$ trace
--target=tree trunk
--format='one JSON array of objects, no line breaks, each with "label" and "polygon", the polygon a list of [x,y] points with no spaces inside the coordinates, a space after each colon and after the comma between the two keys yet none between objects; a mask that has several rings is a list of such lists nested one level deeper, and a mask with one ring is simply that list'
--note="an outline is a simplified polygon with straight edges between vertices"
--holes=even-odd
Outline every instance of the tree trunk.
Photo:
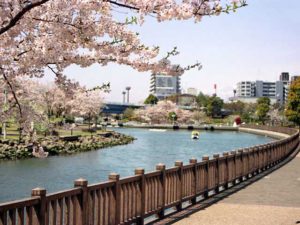
[{"label": "tree trunk", "polygon": [[22,139],[22,128],[20,123],[19,125],[19,143],[21,143]]}]

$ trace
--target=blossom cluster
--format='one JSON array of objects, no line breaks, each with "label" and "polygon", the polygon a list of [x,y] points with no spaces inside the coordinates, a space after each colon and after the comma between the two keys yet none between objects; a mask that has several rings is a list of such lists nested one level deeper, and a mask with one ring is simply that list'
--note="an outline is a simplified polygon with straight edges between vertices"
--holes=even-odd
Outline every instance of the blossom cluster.
[{"label": "blossom cluster", "polygon": [[62,74],[64,69],[73,64],[83,67],[87,67],[95,63],[105,66],[110,62],[127,65],[139,71],[161,72],[173,75],[179,75],[183,73],[184,69],[165,60],[158,60],[159,48],[155,46],[145,46],[139,39],[138,34],[129,29],[134,20],[125,22],[118,20],[115,12],[121,9],[129,10],[141,25],[145,16],[150,15],[154,16],[158,21],[194,19],[198,21],[204,16],[210,16],[217,15],[222,12],[227,12],[246,5],[245,0],[236,0],[228,2],[218,0],[183,0],[182,2],[174,0],[155,0],[151,1],[139,0],[107,0],[103,1],[83,0],[33,0],[29,1],[5,0],[0,2],[0,67],[1,73],[6,75],[8,79],[20,76],[43,77],[45,68],[50,68],[57,76],[59,82],[67,81]]}]

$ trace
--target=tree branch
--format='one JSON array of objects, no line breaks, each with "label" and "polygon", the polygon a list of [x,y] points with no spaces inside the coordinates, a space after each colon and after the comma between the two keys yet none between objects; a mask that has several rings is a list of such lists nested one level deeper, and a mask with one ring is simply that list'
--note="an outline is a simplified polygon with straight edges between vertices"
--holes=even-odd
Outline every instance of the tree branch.
[{"label": "tree branch", "polygon": [[38,1],[38,2],[26,5],[23,9],[14,16],[7,25],[1,28],[0,29],[0,35],[1,35],[6,32],[14,26],[15,26],[20,19],[28,12],[34,8],[39,6],[51,0],[40,0],[42,1]]},{"label": "tree branch", "polygon": [[2,72],[3,78],[4,76],[5,81],[8,85],[12,93],[14,100],[15,98],[15,102],[17,105],[19,110],[20,116],[21,118],[23,114],[22,109],[17,97],[12,85],[5,74],[3,73]]},{"label": "tree branch", "polygon": [[135,10],[139,11],[140,9],[136,7],[120,3],[116,2],[117,1],[107,0],[107,2],[111,3],[111,4],[126,8]]}]

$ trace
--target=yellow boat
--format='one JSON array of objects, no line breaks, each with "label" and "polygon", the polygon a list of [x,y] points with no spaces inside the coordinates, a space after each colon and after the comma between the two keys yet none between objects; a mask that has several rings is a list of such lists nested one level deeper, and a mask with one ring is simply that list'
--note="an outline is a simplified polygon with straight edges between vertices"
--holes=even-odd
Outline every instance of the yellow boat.
[{"label": "yellow boat", "polygon": [[199,139],[199,137],[200,133],[197,131],[193,131],[191,134],[191,138],[194,139]]}]

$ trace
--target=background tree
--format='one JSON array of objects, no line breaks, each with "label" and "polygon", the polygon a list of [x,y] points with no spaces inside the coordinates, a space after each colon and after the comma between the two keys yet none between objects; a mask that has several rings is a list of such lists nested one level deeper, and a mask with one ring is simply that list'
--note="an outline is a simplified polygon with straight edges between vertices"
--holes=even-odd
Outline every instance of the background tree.
[{"label": "background tree", "polygon": [[266,97],[261,97],[257,99],[257,104],[266,104],[270,106],[271,102],[270,98]]},{"label": "background tree", "polygon": [[97,123],[97,119],[100,113],[100,111],[103,105],[103,101],[102,92],[99,90],[88,91],[83,89],[84,90],[77,90],[77,91],[74,96],[73,100],[69,101],[68,104],[71,109],[71,113],[75,116],[82,116],[88,119],[90,129],[91,121],[93,119],[95,120],[95,124]]},{"label": "background tree", "polygon": [[133,108],[126,108],[126,109],[123,114],[123,119],[129,120],[129,121],[134,119],[135,117],[135,113]]},{"label": "background tree", "polygon": [[210,116],[215,117],[219,117],[221,114],[221,110],[223,107],[224,101],[219,97],[215,96],[211,96],[208,100],[207,107],[207,115]]},{"label": "background tree", "polygon": [[224,103],[224,109],[230,110],[232,113],[233,114],[242,115],[244,113],[245,105],[246,105],[245,103],[241,101],[237,101],[237,102]]},{"label": "background tree", "polygon": [[259,121],[261,121],[264,125],[267,118],[268,114],[268,113],[270,109],[270,102],[271,102],[269,98],[267,97],[261,97],[257,99],[257,103],[256,114],[257,116]]},{"label": "background tree", "polygon": [[192,118],[196,123],[200,124],[200,123],[205,121],[206,117],[206,114],[204,112],[196,110],[196,112],[195,110],[192,114]]},{"label": "background tree", "polygon": [[158,100],[158,98],[152,94],[151,94],[145,99],[144,104],[148,104],[152,105],[157,104]]},{"label": "background tree", "polygon": [[166,97],[165,100],[170,101],[176,104],[178,104],[178,101],[180,94],[173,94],[171,95]]},{"label": "background tree", "polygon": [[181,123],[186,123],[190,121],[192,117],[192,113],[190,111],[186,110],[179,109],[174,102],[163,100],[165,101],[159,101],[156,105],[146,106],[146,108],[145,109],[141,109],[135,110],[135,116],[138,120],[153,123],[168,123],[171,121],[173,121],[173,117],[170,116],[174,114],[176,116],[176,120]]},{"label": "background tree", "polygon": [[287,101],[286,107],[285,114],[288,120],[299,126],[299,131],[300,129],[300,78],[298,78],[292,82],[289,88],[288,100]]},{"label": "background tree", "polygon": [[196,100],[197,103],[199,107],[207,107],[209,100],[210,97],[209,96],[204,94],[201,92],[200,92],[197,97]]}]

